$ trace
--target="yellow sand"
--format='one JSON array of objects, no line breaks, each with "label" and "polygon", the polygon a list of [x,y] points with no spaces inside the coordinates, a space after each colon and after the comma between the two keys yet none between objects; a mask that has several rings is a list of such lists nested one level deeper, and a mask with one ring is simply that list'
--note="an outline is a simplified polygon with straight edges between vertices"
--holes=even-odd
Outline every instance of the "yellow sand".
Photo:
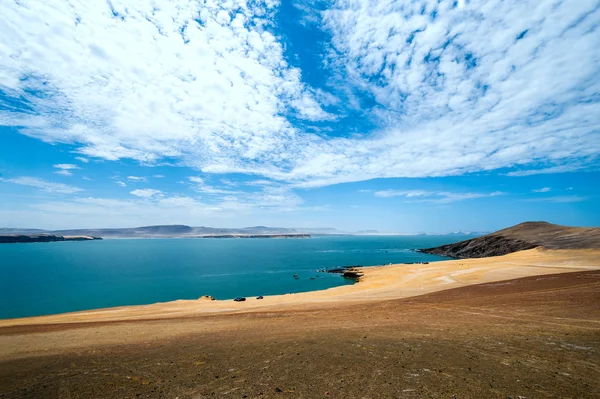
[{"label": "yellow sand", "polygon": [[45,316],[16,319],[0,320],[0,328],[9,326],[82,322],[100,322],[145,319],[160,319],[214,313],[232,313],[262,311],[281,311],[319,306],[334,306],[409,297],[447,289],[476,284],[493,282],[531,276],[600,269],[600,250],[553,250],[533,249],[503,256],[478,259],[456,260],[413,265],[402,264],[363,268],[364,276],[358,284],[332,288],[327,290],[265,297],[262,301],[251,298],[244,302],[199,300],[183,300],[139,306],[130,306]]}]

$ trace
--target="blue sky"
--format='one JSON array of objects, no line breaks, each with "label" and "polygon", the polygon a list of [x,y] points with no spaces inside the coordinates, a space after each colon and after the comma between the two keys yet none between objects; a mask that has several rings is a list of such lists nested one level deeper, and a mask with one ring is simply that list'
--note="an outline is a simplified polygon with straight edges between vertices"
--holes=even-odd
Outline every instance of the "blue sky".
[{"label": "blue sky", "polygon": [[0,226],[48,228],[130,226],[173,223],[230,227],[261,225],[293,227],[335,227],[345,230],[375,229],[392,232],[441,232],[457,230],[492,230],[530,219],[573,225],[600,226],[600,34],[600,4],[596,1],[349,1],[153,1],[37,1],[0,3]]}]

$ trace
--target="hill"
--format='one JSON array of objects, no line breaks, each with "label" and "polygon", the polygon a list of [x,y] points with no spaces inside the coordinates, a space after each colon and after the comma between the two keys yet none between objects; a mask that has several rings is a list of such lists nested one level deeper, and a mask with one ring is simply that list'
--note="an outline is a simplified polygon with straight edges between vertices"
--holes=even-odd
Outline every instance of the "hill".
[{"label": "hill", "polygon": [[600,248],[600,228],[589,228],[562,226],[544,222],[526,222],[479,237],[455,243],[432,248],[421,249],[420,252],[456,258],[477,258],[503,255],[518,251],[541,247],[548,249],[579,249]]}]

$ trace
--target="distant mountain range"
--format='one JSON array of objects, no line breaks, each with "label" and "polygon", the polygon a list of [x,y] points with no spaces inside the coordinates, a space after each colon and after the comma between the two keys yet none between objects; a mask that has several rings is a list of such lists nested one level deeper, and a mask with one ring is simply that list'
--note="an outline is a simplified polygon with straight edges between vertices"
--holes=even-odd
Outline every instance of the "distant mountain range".
[{"label": "distant mountain range", "polygon": [[[378,235],[395,234],[381,232],[374,230],[363,230],[355,232],[347,232],[332,228],[290,228],[259,226],[236,228],[218,228],[202,226],[194,227],[183,225],[158,225],[128,228],[71,229],[55,230],[12,228],[0,228],[0,235],[23,234],[29,235],[36,234],[50,234],[60,236],[90,236],[108,238],[157,238],[207,236],[226,236],[289,235]],[[486,233],[472,233],[454,232],[449,235],[480,235]]]},{"label": "distant mountain range", "polygon": [[307,235],[305,234],[321,235],[329,235],[344,234],[343,232],[330,228],[299,229],[274,227],[258,226],[238,228],[217,228],[201,226],[199,227],[193,227],[185,225],[158,225],[129,228],[109,228],[87,229],[46,230],[38,229],[0,228],[0,235],[19,234],[49,234],[61,236],[91,236],[109,238],[123,238],[182,237],[221,236],[271,236],[275,235],[280,236]]}]

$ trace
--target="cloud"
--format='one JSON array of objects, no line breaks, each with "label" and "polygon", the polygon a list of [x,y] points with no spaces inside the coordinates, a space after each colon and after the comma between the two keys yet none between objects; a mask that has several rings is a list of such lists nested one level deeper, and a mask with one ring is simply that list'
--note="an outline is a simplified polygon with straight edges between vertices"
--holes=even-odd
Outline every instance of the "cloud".
[{"label": "cloud", "polygon": [[[3,52],[0,83],[9,96],[22,97],[37,113],[15,112],[0,115],[2,123],[23,126],[26,134],[52,141],[81,143],[81,154],[108,159],[133,158],[146,163],[164,157],[178,157],[190,164],[201,164],[206,167],[221,165],[233,170],[239,163],[251,163],[262,157],[269,158],[274,150],[285,153],[288,140],[294,140],[294,131],[282,113],[290,112],[300,119],[316,120],[329,117],[320,107],[302,80],[301,71],[285,62],[283,46],[272,31],[277,8],[276,1],[212,1],[201,4],[181,0],[172,2],[163,1],[155,7],[132,3],[125,6],[102,2],[75,1],[69,4],[59,1],[33,1],[26,6],[11,2],[0,5]],[[155,62],[158,53],[161,61]]]},{"label": "cloud", "polygon": [[80,1],[34,0],[27,3],[3,2],[0,6],[0,94],[15,104],[0,113],[0,124],[18,127],[22,133],[48,141],[75,144],[80,154],[111,160],[130,158],[149,165],[165,159],[209,173],[248,173],[306,188],[375,178],[445,176],[516,167],[511,176],[584,169],[598,164],[600,111],[599,48],[596,37],[599,16],[595,0],[545,2],[508,0],[456,2],[452,0],[401,2],[336,0],[323,11],[311,1],[302,6],[305,24],[325,32],[322,51],[326,58],[313,60],[311,75],[325,76],[325,83],[308,86],[305,72],[286,58],[287,36],[278,31],[278,1],[212,1],[201,4],[185,1],[157,1],[157,6]]},{"label": "cloud", "polygon": [[5,182],[26,186],[34,187],[46,192],[51,193],[67,194],[71,194],[83,191],[83,189],[65,184],[50,182],[38,178],[25,176],[23,177],[12,178],[8,179],[4,178],[0,178],[0,181]]},{"label": "cloud", "polygon": [[192,188],[196,191],[203,193],[210,194],[236,194],[240,191],[236,191],[224,189],[220,189],[210,185],[206,184],[205,180],[203,178],[192,176],[187,178],[192,184]]},{"label": "cloud", "polygon": [[540,169],[522,170],[510,172],[506,174],[508,176],[519,177],[535,175],[542,174],[546,174],[563,173],[572,172],[578,170],[583,169],[583,166],[579,164],[575,165],[563,165]]},{"label": "cloud", "polygon": [[410,199],[414,202],[448,203],[472,199],[491,197],[507,194],[499,191],[488,193],[468,193],[446,192],[440,191],[440,192],[420,190],[382,190],[374,192],[374,196],[382,198],[403,197]]},{"label": "cloud", "polygon": [[56,174],[67,176],[72,176],[72,174],[71,170],[80,169],[77,165],[71,164],[54,164],[53,167],[60,170],[53,172]]},{"label": "cloud", "polygon": [[283,212],[291,212],[301,210],[310,210],[314,211],[321,210],[321,207],[300,207],[305,201],[290,188],[283,186],[265,186],[258,192],[244,193],[240,193],[223,197],[219,205],[222,209],[239,211],[246,210],[267,209],[272,211]]},{"label": "cloud", "polygon": [[569,203],[580,202],[585,201],[589,199],[588,197],[573,195],[568,196],[559,196],[540,198],[532,198],[526,199],[523,201],[536,202],[542,202],[563,203]]},{"label": "cloud", "polygon": [[122,187],[126,187],[128,185],[125,182],[121,181],[116,181],[116,184]]},{"label": "cloud", "polygon": [[537,193],[546,193],[551,191],[551,188],[549,187],[544,187],[540,189],[536,189],[532,190],[532,192]]},{"label": "cloud", "polygon": [[144,177],[134,176],[128,176],[127,179],[134,182],[145,182],[148,180]]},{"label": "cloud", "polygon": [[83,157],[75,157],[75,159],[76,159],[83,163],[89,163],[89,160],[87,158]]},{"label": "cloud", "polygon": [[71,176],[73,175],[72,172],[71,172],[67,170],[60,170],[53,173],[65,176]]},{"label": "cloud", "polygon": [[150,198],[156,196],[162,195],[162,191],[154,189],[137,189],[130,192],[130,194],[131,194],[138,197],[146,198]]},{"label": "cloud", "polygon": [[64,170],[71,170],[78,169],[80,168],[76,165],[72,164],[56,164],[52,167]]}]

